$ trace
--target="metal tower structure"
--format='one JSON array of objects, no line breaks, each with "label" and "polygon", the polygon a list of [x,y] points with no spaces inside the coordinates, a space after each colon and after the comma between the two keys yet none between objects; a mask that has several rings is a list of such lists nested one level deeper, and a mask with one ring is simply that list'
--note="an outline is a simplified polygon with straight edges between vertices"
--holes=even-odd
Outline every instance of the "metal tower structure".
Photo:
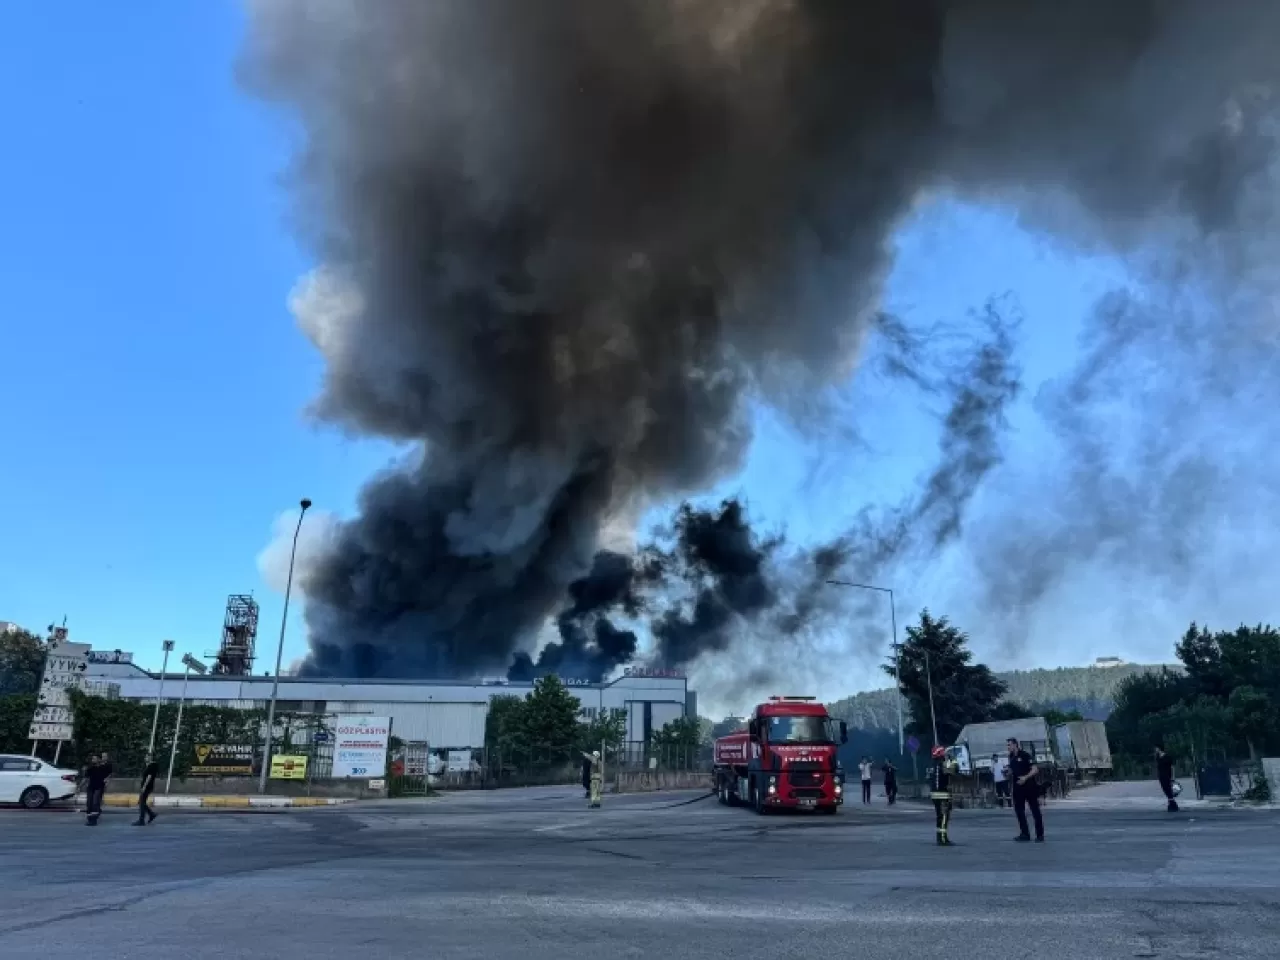
[{"label": "metal tower structure", "polygon": [[259,606],[251,595],[232,595],[228,597],[220,647],[217,654],[213,672],[220,675],[243,676],[251,675],[255,654],[255,648],[258,626]]}]

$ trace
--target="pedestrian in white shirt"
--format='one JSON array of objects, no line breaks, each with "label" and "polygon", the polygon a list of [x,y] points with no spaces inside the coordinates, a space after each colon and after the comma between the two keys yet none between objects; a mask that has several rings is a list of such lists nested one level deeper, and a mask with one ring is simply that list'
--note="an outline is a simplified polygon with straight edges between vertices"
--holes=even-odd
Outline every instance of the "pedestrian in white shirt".
[{"label": "pedestrian in white shirt", "polygon": [[1008,776],[1008,761],[997,754],[992,754],[992,774],[998,807],[1004,808],[1007,802],[1011,807],[1010,786]]},{"label": "pedestrian in white shirt", "polygon": [[863,756],[859,765],[862,788],[862,799],[864,804],[871,804],[871,799],[872,769],[872,764],[868,756]]}]

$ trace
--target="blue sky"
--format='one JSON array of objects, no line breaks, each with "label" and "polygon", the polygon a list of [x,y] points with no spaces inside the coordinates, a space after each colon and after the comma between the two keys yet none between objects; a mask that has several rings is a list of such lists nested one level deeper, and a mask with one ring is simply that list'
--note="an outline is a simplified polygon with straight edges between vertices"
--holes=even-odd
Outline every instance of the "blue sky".
[{"label": "blue sky", "polygon": [[[0,34],[0,77],[13,141],[0,158],[0,202],[8,229],[0,232],[0,277],[5,293],[0,338],[7,397],[0,432],[7,468],[0,472],[0,616],[36,629],[67,615],[73,639],[134,651],[142,663],[157,664],[163,638],[198,656],[216,649],[226,594],[253,591],[262,602],[261,669],[269,666],[283,600],[262,581],[256,562],[278,517],[306,495],[322,510],[349,513],[361,481],[391,459],[391,448],[313,426],[304,415],[321,377],[320,358],[297,329],[285,303],[292,284],[312,265],[291,237],[279,178],[290,156],[287,126],[237,89],[233,69],[244,23],[236,4],[83,4],[73,19],[41,15],[36,5],[14,5]],[[1013,292],[1028,317],[1020,355],[1029,391],[1067,367],[1080,316],[1117,275],[1116,265],[1057,254],[1019,228],[1012,214],[937,203],[924,206],[898,236],[899,256],[889,290],[889,305],[915,319],[953,319],[994,293]],[[867,501],[892,501],[929,462],[934,423],[914,402],[872,389],[865,420],[866,450],[826,445],[817,454],[771,417],[762,417],[750,464],[724,488],[748,493],[755,515],[801,539],[823,535]],[[1039,428],[1023,409],[1014,419],[1013,445],[1034,457]],[[300,656],[306,645],[298,615],[287,637],[285,662]],[[1080,650],[1075,662],[1109,650]]]}]

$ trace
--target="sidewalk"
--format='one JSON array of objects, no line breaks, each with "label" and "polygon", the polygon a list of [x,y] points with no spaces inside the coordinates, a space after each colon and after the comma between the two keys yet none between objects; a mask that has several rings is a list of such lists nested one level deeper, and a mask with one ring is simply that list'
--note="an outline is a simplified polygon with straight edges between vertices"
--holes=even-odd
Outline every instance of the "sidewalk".
[{"label": "sidewalk", "polygon": [[[153,795],[149,801],[153,807],[193,809],[198,808],[246,809],[253,808],[311,808],[338,805],[354,802],[354,798],[253,796],[197,796],[177,795],[173,796]],[[138,803],[137,793],[106,793],[103,800],[103,808],[136,808]],[[75,804],[78,810],[83,807],[83,795],[76,797]]]}]

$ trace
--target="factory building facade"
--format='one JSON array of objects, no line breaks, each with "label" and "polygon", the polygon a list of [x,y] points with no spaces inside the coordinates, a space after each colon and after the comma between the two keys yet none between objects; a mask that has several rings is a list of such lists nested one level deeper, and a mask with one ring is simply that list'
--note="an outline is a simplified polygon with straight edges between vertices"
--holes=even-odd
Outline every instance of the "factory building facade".
[{"label": "factory building facade", "polygon": [[[408,743],[427,743],[434,749],[473,749],[483,747],[490,698],[503,695],[528,696],[534,684],[496,679],[473,683],[423,680],[365,680],[282,676],[278,684],[277,711],[323,715],[353,715],[390,716],[393,735]],[[567,688],[581,702],[583,720],[605,711],[625,711],[627,740],[641,743],[670,721],[697,714],[696,695],[688,689],[687,680],[670,672],[634,669],[616,679],[600,683],[565,680]],[[85,679],[85,689],[137,702],[154,703],[158,695],[167,703],[178,703],[184,674],[174,672],[163,676],[139,668],[128,654],[91,652]],[[187,679],[187,704],[265,710],[271,697],[272,678],[263,676],[193,675]]]}]

